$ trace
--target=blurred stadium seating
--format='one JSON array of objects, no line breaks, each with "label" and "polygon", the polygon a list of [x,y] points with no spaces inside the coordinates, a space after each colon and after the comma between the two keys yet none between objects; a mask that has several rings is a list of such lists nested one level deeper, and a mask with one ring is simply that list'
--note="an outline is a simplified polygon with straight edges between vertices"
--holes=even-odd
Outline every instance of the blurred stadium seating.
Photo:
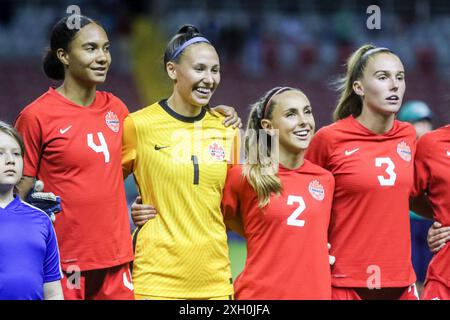
[{"label": "blurred stadium seating", "polygon": [[[140,68],[130,43],[133,36],[135,22],[139,16],[152,22],[166,40],[183,23],[194,23],[215,43],[222,60],[222,82],[212,102],[235,106],[245,119],[249,104],[269,88],[281,84],[299,87],[310,97],[319,127],[332,121],[330,115],[337,97],[330,85],[343,70],[342,65],[345,58],[356,47],[367,42],[390,47],[399,54],[405,64],[407,76],[407,91],[405,99],[420,99],[429,103],[437,115],[438,125],[450,122],[450,45],[450,3],[446,1],[430,0],[410,1],[381,1],[382,30],[368,30],[365,23],[368,16],[365,11],[370,1],[266,1],[227,1],[223,3],[213,1],[171,0],[135,1],[129,2],[116,0],[100,1],[22,1],[1,0],[0,5],[0,69],[0,119],[13,121],[18,112],[47,88],[51,84],[41,72],[40,61],[51,26],[65,13],[68,5],[77,3],[83,13],[99,20],[107,30],[112,44],[113,65],[106,84],[102,89],[111,91],[124,100],[132,111],[162,97],[156,92],[144,97],[143,91],[152,88],[138,88],[143,81],[135,73]],[[150,77],[155,70],[161,71],[161,59],[164,48],[163,43],[155,43],[154,47],[146,49],[153,60],[144,66]]]}]

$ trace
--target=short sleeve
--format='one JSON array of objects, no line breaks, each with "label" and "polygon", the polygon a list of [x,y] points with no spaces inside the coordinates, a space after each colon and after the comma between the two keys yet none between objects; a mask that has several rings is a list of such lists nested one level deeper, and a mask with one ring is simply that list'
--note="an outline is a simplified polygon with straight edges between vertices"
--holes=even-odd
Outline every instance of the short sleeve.
[{"label": "short sleeve", "polygon": [[122,167],[124,179],[133,171],[137,153],[136,148],[137,150],[137,137],[136,128],[133,120],[129,115],[124,121],[123,139],[122,146]]},{"label": "short sleeve", "polygon": [[429,186],[430,176],[430,171],[429,166],[427,162],[427,156],[430,154],[428,150],[431,142],[427,135],[421,137],[417,143],[417,147],[416,152],[414,163],[414,186],[412,192],[412,196],[416,197],[427,191]]},{"label": "short sleeve", "polygon": [[51,221],[48,219],[48,227],[49,231],[48,236],[46,243],[46,254],[44,262],[44,283],[56,281],[62,279],[62,273],[60,263],[60,258],[56,235]]},{"label": "short sleeve", "polygon": [[15,122],[15,127],[20,134],[23,138],[25,147],[24,164],[24,168],[23,175],[25,176],[36,177],[38,173],[39,163],[42,155],[43,137],[42,128],[39,119],[33,114],[29,112],[21,112]]},{"label": "short sleeve", "polygon": [[119,98],[110,93],[113,98],[117,104],[119,108],[118,107],[118,112],[119,112],[122,118],[123,119],[128,116],[129,112],[128,108],[124,102]]},{"label": "short sleeve", "polygon": [[223,192],[221,207],[224,218],[226,220],[235,218],[239,213],[240,202],[239,199],[239,190],[241,186],[241,182],[243,178],[241,173],[242,169],[240,165],[232,166],[228,171],[227,176]]},{"label": "short sleeve", "polygon": [[305,155],[305,158],[317,165],[323,168],[327,169],[328,164],[332,146],[334,144],[330,140],[325,132],[325,130],[321,129],[315,135],[312,139],[310,144]]}]

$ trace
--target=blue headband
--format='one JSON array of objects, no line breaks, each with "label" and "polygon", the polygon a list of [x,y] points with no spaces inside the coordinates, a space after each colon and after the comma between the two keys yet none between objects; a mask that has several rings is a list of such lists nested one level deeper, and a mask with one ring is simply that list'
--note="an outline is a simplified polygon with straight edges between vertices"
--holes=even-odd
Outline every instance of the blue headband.
[{"label": "blue headband", "polygon": [[205,38],[203,37],[194,37],[192,38],[181,45],[172,55],[169,61],[173,61],[185,48],[192,44],[201,42],[205,42],[209,44],[211,43]]}]

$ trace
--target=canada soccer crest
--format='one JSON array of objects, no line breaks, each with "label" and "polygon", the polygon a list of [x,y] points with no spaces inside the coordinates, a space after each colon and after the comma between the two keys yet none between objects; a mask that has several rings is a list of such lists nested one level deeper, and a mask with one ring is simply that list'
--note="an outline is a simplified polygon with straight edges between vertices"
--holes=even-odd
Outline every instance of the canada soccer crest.
[{"label": "canada soccer crest", "polygon": [[119,132],[120,124],[118,116],[114,113],[114,112],[110,111],[105,115],[105,121],[107,125],[112,131],[116,133]]},{"label": "canada soccer crest", "polygon": [[215,142],[209,145],[209,153],[214,160],[220,161],[225,160],[225,153],[224,149],[221,145],[216,142]]},{"label": "canada soccer crest", "polygon": [[315,180],[311,181],[308,188],[311,195],[314,199],[321,201],[323,200],[325,196],[325,192],[324,188],[320,183],[318,180]]},{"label": "canada soccer crest", "polygon": [[411,149],[407,143],[403,141],[401,141],[397,146],[397,152],[402,159],[408,162],[410,162],[412,158],[411,151]]}]

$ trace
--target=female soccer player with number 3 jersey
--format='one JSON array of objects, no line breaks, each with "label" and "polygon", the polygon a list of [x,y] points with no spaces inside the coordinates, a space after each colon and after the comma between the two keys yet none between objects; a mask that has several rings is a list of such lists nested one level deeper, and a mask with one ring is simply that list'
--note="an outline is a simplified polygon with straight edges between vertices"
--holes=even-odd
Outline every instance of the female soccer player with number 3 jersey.
[{"label": "female soccer player with number 3 jersey", "polygon": [[334,115],[337,122],[319,130],[313,139],[307,153],[306,158],[330,171],[334,174],[336,184],[329,233],[332,255],[336,256],[336,262],[332,269],[333,299],[417,299],[414,285],[415,277],[411,262],[411,249],[409,217],[409,196],[413,185],[415,142],[415,131],[412,125],[398,121],[394,118],[400,107],[405,90],[405,79],[404,68],[398,56],[388,49],[365,45],[358,49],[349,59],[340,99]]},{"label": "female soccer player with number 3 jersey", "polygon": [[[306,96],[299,90],[287,87],[277,87],[266,93],[259,101],[254,104],[249,117],[245,141],[245,146],[247,158],[243,167],[235,166],[229,170],[222,201],[222,208],[225,220],[229,227],[239,232],[243,225],[243,235],[247,240],[247,259],[244,269],[235,282],[236,299],[331,299],[331,278],[327,244],[327,234],[334,188],[334,179],[331,173],[305,159],[304,155],[314,133],[315,124],[310,103]],[[264,149],[265,136],[264,132],[279,144],[273,153],[264,150],[272,150],[272,143]]]},{"label": "female soccer player with number 3 jersey", "polygon": [[[421,137],[417,144],[417,152],[415,160],[415,182],[413,208],[423,200],[422,197],[426,197],[431,205],[432,212],[427,217],[439,222],[443,226],[450,226],[450,177],[449,173],[450,163],[450,125],[448,125],[428,133]],[[449,245],[445,244],[441,250],[434,255],[428,267],[424,290],[420,298],[429,300],[433,299],[450,300],[450,290]]]},{"label": "female soccer player with number 3 jersey", "polygon": [[223,126],[223,118],[208,109],[208,104],[220,81],[220,66],[216,49],[192,26],[183,26],[168,44],[164,57],[165,68],[174,85],[172,94],[169,98],[153,104],[131,115],[124,121],[123,162],[124,177],[133,172],[143,203],[153,204],[159,213],[154,219],[147,222],[135,232],[135,258],[133,272],[136,299],[230,299],[233,294],[226,231],[220,208],[220,203],[228,165],[237,131]]}]

